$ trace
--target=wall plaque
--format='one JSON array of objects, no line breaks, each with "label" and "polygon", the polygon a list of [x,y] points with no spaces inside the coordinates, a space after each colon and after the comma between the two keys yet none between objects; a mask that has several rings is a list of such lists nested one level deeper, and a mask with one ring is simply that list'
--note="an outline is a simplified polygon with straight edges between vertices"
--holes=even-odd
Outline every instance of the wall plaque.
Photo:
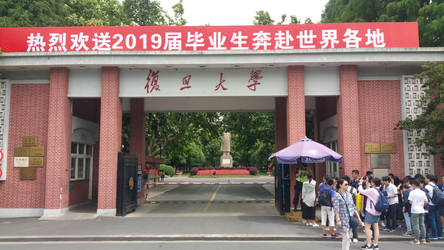
[{"label": "wall plaque", "polygon": [[36,178],[36,169],[34,168],[22,168],[24,169],[20,169],[20,180],[35,180]]},{"label": "wall plaque", "polygon": [[22,145],[25,147],[30,147],[37,146],[38,142],[38,140],[37,136],[23,136],[22,139]]},{"label": "wall plaque", "polygon": [[381,152],[381,147],[380,143],[365,143],[365,153],[370,154],[376,154]]},{"label": "wall plaque", "polygon": [[30,156],[30,154],[31,148],[29,147],[15,147],[14,150],[14,157],[26,157]]},{"label": "wall plaque", "polygon": [[390,154],[371,154],[370,156],[370,160],[371,168],[374,169],[390,169]]},{"label": "wall plaque", "polygon": [[394,143],[381,143],[381,153],[386,154],[392,154],[396,153],[396,144]]},{"label": "wall plaque", "polygon": [[44,147],[40,147],[41,146],[37,147],[30,147],[30,152],[29,156],[34,157],[44,157]]},{"label": "wall plaque", "polygon": [[14,157],[14,167],[18,167],[27,168],[29,165],[29,157]]},{"label": "wall plaque", "polygon": [[29,157],[29,167],[43,167],[44,163],[44,158],[42,157]]}]

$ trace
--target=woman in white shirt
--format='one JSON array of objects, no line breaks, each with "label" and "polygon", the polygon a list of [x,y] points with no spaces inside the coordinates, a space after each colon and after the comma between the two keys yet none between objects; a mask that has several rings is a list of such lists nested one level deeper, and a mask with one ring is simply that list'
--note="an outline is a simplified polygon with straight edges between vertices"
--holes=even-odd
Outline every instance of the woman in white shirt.
[{"label": "woman in white shirt", "polygon": [[307,221],[306,225],[313,225],[311,226],[316,227],[320,226],[315,222],[315,207],[316,191],[315,193],[316,182],[313,178],[312,174],[310,172],[307,176],[308,180],[307,181],[303,183],[302,192],[302,218]]}]

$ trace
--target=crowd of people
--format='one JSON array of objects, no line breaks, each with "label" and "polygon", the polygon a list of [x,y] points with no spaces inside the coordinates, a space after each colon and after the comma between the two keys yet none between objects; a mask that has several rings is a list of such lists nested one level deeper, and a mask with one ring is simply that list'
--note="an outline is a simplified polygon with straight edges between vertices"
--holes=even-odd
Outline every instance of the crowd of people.
[{"label": "crowd of people", "polygon": [[361,249],[368,249],[379,250],[379,237],[380,229],[391,233],[396,231],[402,233],[401,229],[405,229],[403,236],[412,238],[412,243],[416,245],[425,244],[435,240],[443,240],[444,212],[444,175],[440,187],[438,177],[430,174],[425,176],[418,174],[414,176],[406,176],[401,180],[393,174],[378,179],[370,170],[362,177],[358,170],[352,170],[352,177],[344,176],[340,179],[336,178],[324,177],[318,187],[311,173],[299,171],[296,176],[294,207],[297,208],[299,204],[299,194],[301,196],[302,217],[306,226],[320,227],[315,220],[316,206],[320,206],[322,237],[328,237],[327,230],[330,230],[330,237],[337,237],[339,232],[342,237],[342,249],[348,250],[352,242],[358,242],[358,230],[361,225],[364,231],[366,240]]}]

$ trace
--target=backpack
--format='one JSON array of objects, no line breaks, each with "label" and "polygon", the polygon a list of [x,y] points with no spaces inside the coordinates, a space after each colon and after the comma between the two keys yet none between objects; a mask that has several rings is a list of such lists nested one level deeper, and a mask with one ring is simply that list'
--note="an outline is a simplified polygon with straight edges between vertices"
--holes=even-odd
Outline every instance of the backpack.
[{"label": "backpack", "polygon": [[350,190],[348,191],[352,196],[354,204],[356,205],[357,201],[357,192],[356,194],[353,192],[355,188],[354,186],[350,186]]},{"label": "backpack", "polygon": [[379,212],[386,213],[388,210],[389,206],[387,197],[384,194],[380,189],[376,188],[375,188],[378,192],[379,193],[379,197],[377,203],[375,205],[375,210]]},{"label": "backpack", "polygon": [[444,192],[442,191],[435,185],[434,187],[433,185],[433,197],[431,199],[432,202],[436,205],[444,206]]},{"label": "backpack", "polygon": [[331,197],[330,193],[331,189],[326,189],[324,187],[320,194],[318,201],[318,203],[322,206],[330,206],[331,204]]},{"label": "backpack", "polygon": [[405,208],[405,212],[406,212],[410,213],[411,211],[411,206],[409,202],[408,198],[410,194],[410,193],[412,190],[407,189],[403,194],[403,204],[402,204]]},{"label": "backpack", "polygon": [[429,195],[429,194],[428,190],[424,187],[420,189],[426,194],[426,195],[428,202],[428,204],[423,208],[427,211],[429,210],[429,206],[431,199]]}]

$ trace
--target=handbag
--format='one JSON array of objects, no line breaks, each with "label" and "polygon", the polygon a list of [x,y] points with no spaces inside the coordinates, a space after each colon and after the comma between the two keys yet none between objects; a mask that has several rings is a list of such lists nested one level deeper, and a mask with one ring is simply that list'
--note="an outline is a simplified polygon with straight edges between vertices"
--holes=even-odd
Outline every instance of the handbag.
[{"label": "handbag", "polygon": [[341,191],[338,191],[338,192],[343,199],[345,203],[347,209],[347,213],[349,217],[349,224],[350,228],[352,228],[353,229],[358,227],[358,222],[357,218],[353,215],[354,216],[350,216],[350,212],[348,211],[350,211],[348,207],[347,202],[344,197],[341,193]]}]

